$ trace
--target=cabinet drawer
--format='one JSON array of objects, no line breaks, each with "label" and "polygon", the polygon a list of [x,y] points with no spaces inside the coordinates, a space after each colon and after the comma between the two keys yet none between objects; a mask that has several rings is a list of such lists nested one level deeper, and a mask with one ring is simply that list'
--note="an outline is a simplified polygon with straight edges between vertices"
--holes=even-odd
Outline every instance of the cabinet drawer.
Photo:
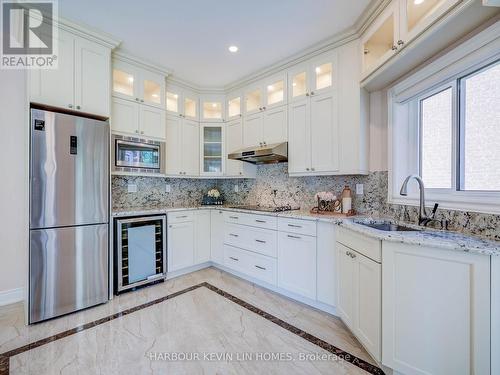
[{"label": "cabinet drawer", "polygon": [[337,228],[337,242],[342,244],[373,260],[381,264],[381,241],[344,228]]},{"label": "cabinet drawer", "polygon": [[237,247],[256,252],[265,255],[273,257],[277,257],[277,232],[272,230],[252,227],[244,225],[232,224],[227,223],[225,226],[224,241],[227,244]]},{"label": "cabinet drawer", "polygon": [[287,232],[300,234],[312,236],[316,236],[316,222],[314,221],[296,219],[282,218],[278,218],[278,230],[283,232]]},{"label": "cabinet drawer", "polygon": [[176,223],[193,221],[194,219],[194,212],[192,211],[179,211],[177,212],[172,212],[168,213],[168,223]]},{"label": "cabinet drawer", "polygon": [[276,230],[277,228],[277,217],[262,215],[251,214],[235,212],[224,211],[224,218],[226,222],[231,223],[247,225],[255,227]]},{"label": "cabinet drawer", "polygon": [[277,269],[277,264],[276,259],[254,253],[228,245],[224,245],[224,265],[229,268],[243,273],[247,275],[271,284],[276,285]]}]

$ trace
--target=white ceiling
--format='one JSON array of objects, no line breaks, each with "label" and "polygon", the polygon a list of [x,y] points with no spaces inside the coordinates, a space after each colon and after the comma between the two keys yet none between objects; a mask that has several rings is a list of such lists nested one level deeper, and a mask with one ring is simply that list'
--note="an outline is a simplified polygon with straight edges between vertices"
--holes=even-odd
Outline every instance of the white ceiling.
[{"label": "white ceiling", "polygon": [[[169,69],[178,77],[204,87],[222,87],[258,70],[273,64],[350,27],[360,16],[371,0],[174,0],[148,0],[143,2],[135,0],[59,0],[59,11],[61,16],[93,27],[108,33],[121,40],[123,50]],[[241,50],[233,55],[226,49],[234,43]]]}]

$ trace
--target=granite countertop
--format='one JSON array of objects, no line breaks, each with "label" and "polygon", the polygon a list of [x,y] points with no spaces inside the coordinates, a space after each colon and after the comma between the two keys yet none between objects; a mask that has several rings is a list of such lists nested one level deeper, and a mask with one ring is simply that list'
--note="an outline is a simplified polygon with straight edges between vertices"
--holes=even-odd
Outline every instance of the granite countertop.
[{"label": "granite countertop", "polygon": [[438,248],[479,254],[491,256],[500,256],[500,242],[491,241],[472,236],[450,231],[445,231],[429,229],[422,230],[422,228],[410,223],[399,223],[408,226],[412,226],[421,230],[417,231],[393,232],[383,231],[363,225],[359,223],[365,222],[372,223],[382,220],[396,223],[397,221],[382,217],[380,218],[368,217],[365,215],[360,215],[347,218],[317,214],[312,213],[306,210],[295,210],[283,212],[266,212],[250,210],[224,206],[195,206],[191,207],[140,208],[131,208],[124,210],[115,210],[111,213],[113,217],[121,217],[160,214],[165,214],[169,212],[205,209],[221,209],[230,211],[263,215],[333,223],[354,231],[380,240],[403,243],[412,245],[427,246]]}]

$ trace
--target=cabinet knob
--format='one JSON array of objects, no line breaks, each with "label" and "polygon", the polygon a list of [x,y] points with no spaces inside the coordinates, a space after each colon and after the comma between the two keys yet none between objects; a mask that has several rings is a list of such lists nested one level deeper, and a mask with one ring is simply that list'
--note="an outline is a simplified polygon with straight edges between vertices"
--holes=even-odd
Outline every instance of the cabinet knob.
[{"label": "cabinet knob", "polygon": [[139,101],[142,103],[144,103],[144,100],[142,99]]},{"label": "cabinet knob", "polygon": [[262,111],[262,107],[259,107],[259,111]]},{"label": "cabinet knob", "polygon": [[395,45],[393,45],[391,49],[394,51],[397,50],[397,46]]},{"label": "cabinet knob", "polygon": [[304,95],[308,96],[311,94],[307,93]]},{"label": "cabinet knob", "polygon": [[139,132],[139,130],[134,130],[136,131],[134,132],[138,134]]},{"label": "cabinet knob", "polygon": [[397,44],[399,45],[403,45],[404,43],[404,41],[400,40],[398,40]]},{"label": "cabinet knob", "polygon": [[78,105],[77,104],[76,109],[80,110],[82,108],[80,107],[82,106]]},{"label": "cabinet knob", "polygon": [[263,110],[266,110],[266,107],[264,105]]},{"label": "cabinet knob", "polygon": [[144,134],[144,131],[139,132],[142,134]]},{"label": "cabinet knob", "polygon": [[69,109],[70,108],[73,108],[73,105],[72,104],[68,104]]},{"label": "cabinet knob", "polygon": [[311,94],[312,97],[315,93],[314,92],[314,91],[311,91],[310,95]]},{"label": "cabinet knob", "polygon": [[311,171],[315,171],[315,168],[311,168]]},{"label": "cabinet knob", "polygon": [[136,101],[139,101],[139,98],[135,98]]},{"label": "cabinet knob", "polygon": [[306,171],[309,171],[311,169],[307,168],[306,167]]}]

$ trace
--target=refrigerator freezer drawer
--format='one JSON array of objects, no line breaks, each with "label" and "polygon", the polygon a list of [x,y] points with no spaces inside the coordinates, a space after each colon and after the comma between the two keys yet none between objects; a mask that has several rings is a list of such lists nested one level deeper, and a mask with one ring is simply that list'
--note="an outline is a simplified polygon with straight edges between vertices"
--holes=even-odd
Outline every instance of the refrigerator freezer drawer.
[{"label": "refrigerator freezer drawer", "polygon": [[48,319],[105,302],[108,298],[108,224],[35,230],[30,231],[29,323],[33,323]]}]

